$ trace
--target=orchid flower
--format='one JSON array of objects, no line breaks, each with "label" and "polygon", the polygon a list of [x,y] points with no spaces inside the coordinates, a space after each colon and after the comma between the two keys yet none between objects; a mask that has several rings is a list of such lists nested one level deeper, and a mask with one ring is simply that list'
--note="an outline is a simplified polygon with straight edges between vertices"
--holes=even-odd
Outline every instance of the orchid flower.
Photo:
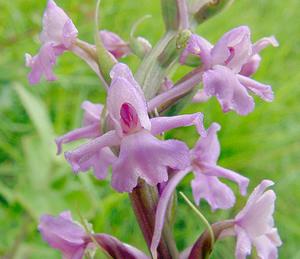
[{"label": "orchid flower", "polygon": [[216,96],[224,112],[231,110],[235,110],[239,115],[245,115],[251,112],[254,107],[254,102],[253,97],[249,95],[248,90],[266,101],[273,101],[273,94],[271,86],[263,84],[249,78],[258,68],[260,61],[260,57],[258,53],[263,49],[269,45],[278,46],[278,43],[274,37],[263,38],[254,44],[251,43],[250,36],[250,29],[246,26],[240,26],[226,33],[214,46],[205,39],[197,35],[193,34],[190,39],[187,46],[180,59],[183,64],[189,54],[200,56],[204,72],[202,77],[204,90],[208,96]]},{"label": "orchid flower", "polygon": [[[102,80],[102,77],[99,71],[97,63],[82,48],[77,46],[78,37],[78,31],[72,21],[62,9],[52,0],[48,0],[47,6],[43,16],[43,29],[40,35],[40,40],[42,45],[38,54],[32,57],[30,54],[25,54],[26,66],[31,68],[31,71],[28,76],[29,82],[31,84],[35,84],[39,83],[43,75],[49,81],[53,81],[57,79],[53,71],[58,56],[62,55],[66,51],[71,51],[86,62]],[[119,36],[112,32],[111,32],[105,30],[100,32],[101,38],[106,49],[117,58],[124,57],[130,53],[130,49],[127,43],[122,40]],[[92,52],[96,51],[95,46],[82,41],[81,44],[87,49]]]},{"label": "orchid flower", "polygon": [[230,188],[219,180],[218,177],[226,178],[237,183],[240,189],[241,195],[246,195],[249,182],[247,178],[232,171],[216,165],[220,154],[220,146],[216,132],[220,130],[220,125],[214,122],[207,131],[207,136],[200,139],[196,144],[193,150],[191,150],[192,169],[196,178],[191,182],[195,203],[199,205],[201,198],[204,198],[209,203],[213,210],[220,208],[221,209],[227,209],[233,206],[235,202],[235,198],[234,194]]},{"label": "orchid flower", "polygon": [[57,217],[55,217],[48,215],[44,215],[40,218],[40,222],[38,228],[41,233],[44,240],[52,247],[61,251],[63,258],[67,259],[76,258],[83,258],[85,251],[89,245],[88,237],[83,227],[73,221],[70,211],[66,211],[62,213]]},{"label": "orchid flower", "polygon": [[276,228],[274,228],[274,219],[273,221],[274,206],[276,195],[273,190],[264,191],[265,189],[274,184],[272,181],[264,180],[256,187],[250,196],[245,207],[239,212],[235,218],[235,222],[234,231],[237,237],[236,254],[236,259],[243,259],[251,253],[251,244],[255,246],[260,259],[274,259],[278,257],[277,248],[282,244]]},{"label": "orchid flower", "polygon": [[[168,177],[167,168],[179,170],[186,168],[189,164],[189,152],[187,147],[183,142],[175,140],[169,140],[163,141],[156,138],[155,135],[159,135],[165,131],[178,127],[196,125],[199,132],[203,135],[202,117],[201,113],[168,117],[158,117],[151,119],[148,117],[146,101],[139,86],[133,77],[128,67],[124,64],[118,63],[113,68],[111,72],[112,81],[108,91],[107,102],[107,110],[110,121],[111,120],[113,129],[72,151],[65,153],[65,156],[75,172],[82,171],[82,165],[86,163],[96,154],[100,152],[106,147],[119,147],[120,151],[118,157],[112,164],[112,185],[118,192],[131,192],[133,188],[137,185],[138,178],[144,179],[148,184],[153,185],[167,181]],[[95,167],[98,160],[93,161]]]},{"label": "orchid flower", "polygon": [[114,258],[144,259],[148,258],[143,252],[127,244],[121,242],[116,238],[106,234],[98,234],[86,233],[85,229],[78,223],[73,220],[70,211],[65,211],[56,217],[49,215],[43,215],[40,219],[38,228],[44,240],[52,247],[59,250],[62,254],[64,259],[81,259],[88,250],[94,250],[98,245],[109,255]]},{"label": "orchid flower", "polygon": [[77,38],[78,32],[75,26],[72,21],[62,9],[56,5],[56,4],[53,0],[49,0],[43,18],[43,29],[40,36],[40,40],[42,44],[42,46],[38,54],[33,57],[26,53],[26,65],[32,68],[32,70],[29,74],[28,77],[30,84],[36,84],[40,81],[43,74],[47,80],[50,81],[57,80],[53,72],[53,66],[55,65],[57,57],[61,55],[65,51],[71,49],[75,42]]},{"label": "orchid flower", "polygon": [[208,129],[206,134],[197,142],[194,148],[190,152],[190,167],[188,167],[184,170],[174,173],[174,176],[169,181],[161,193],[156,212],[155,225],[153,237],[151,246],[151,250],[154,255],[159,242],[164,222],[165,215],[168,204],[172,194],[176,187],[185,176],[190,172],[194,172],[195,178],[191,183],[194,199],[196,204],[199,205],[201,198],[205,198],[212,208],[213,210],[220,209],[227,209],[232,207],[235,202],[235,198],[234,194],[230,188],[219,180],[218,177],[225,178],[235,182],[239,185],[240,191],[242,195],[246,195],[249,182],[247,178],[227,169],[221,167],[216,164],[220,154],[220,145],[217,137],[217,133],[220,129],[220,125],[214,122]]}]

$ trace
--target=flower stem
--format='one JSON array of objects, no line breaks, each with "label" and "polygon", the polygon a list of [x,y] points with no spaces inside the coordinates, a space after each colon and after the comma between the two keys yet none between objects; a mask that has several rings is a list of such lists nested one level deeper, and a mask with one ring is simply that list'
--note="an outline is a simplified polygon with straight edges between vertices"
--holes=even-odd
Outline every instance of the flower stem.
[{"label": "flower stem", "polygon": [[199,73],[196,73],[186,80],[179,83],[170,89],[155,97],[148,102],[148,112],[152,111],[156,108],[160,111],[160,106],[164,106],[163,110],[164,109],[166,109],[165,105],[169,106],[173,104],[172,100],[176,100],[181,96],[186,94],[193,89],[196,85],[200,83],[202,79],[202,72]]},{"label": "flower stem", "polygon": [[[154,230],[155,220],[155,214],[158,198],[158,193],[157,189],[146,184],[144,181],[140,180],[138,185],[129,195],[135,215],[148,247],[150,252],[150,247]],[[178,252],[175,241],[173,237],[171,229],[166,219],[163,231],[161,240],[157,249],[158,258],[163,259],[174,259],[179,258]]]}]

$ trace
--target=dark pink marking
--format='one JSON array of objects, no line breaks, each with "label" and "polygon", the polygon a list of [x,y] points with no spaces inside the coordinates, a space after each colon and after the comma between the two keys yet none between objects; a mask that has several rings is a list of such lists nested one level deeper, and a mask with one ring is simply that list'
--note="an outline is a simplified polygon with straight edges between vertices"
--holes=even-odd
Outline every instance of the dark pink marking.
[{"label": "dark pink marking", "polygon": [[228,49],[230,53],[230,54],[226,61],[225,62],[226,65],[232,60],[235,54],[235,50],[234,47],[228,47]]},{"label": "dark pink marking", "polygon": [[123,103],[120,110],[121,122],[122,129],[125,134],[136,131],[136,128],[137,130],[139,124],[139,120],[138,115],[135,109],[131,104],[127,103]]}]

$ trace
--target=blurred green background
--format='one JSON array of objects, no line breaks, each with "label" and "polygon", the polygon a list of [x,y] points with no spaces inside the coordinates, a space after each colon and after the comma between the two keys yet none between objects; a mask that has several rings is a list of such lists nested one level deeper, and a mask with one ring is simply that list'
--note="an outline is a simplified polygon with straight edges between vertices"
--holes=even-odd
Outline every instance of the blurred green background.
[{"label": "blurred green background", "polygon": [[[80,103],[86,99],[96,102],[104,102],[104,93],[96,77],[82,61],[68,53],[59,58],[55,71],[59,80],[53,83],[44,82],[32,88],[27,81],[28,70],[24,66],[24,52],[35,54],[39,48],[38,35],[41,29],[41,17],[47,1],[25,0],[0,0],[0,196],[0,258],[59,258],[59,253],[51,249],[42,241],[37,229],[38,218],[43,213],[57,214],[63,210],[70,209],[78,220],[78,211],[93,223],[96,232],[106,232],[140,248],[145,250],[145,245],[131,211],[127,195],[114,192],[109,184],[109,180],[99,182],[95,180],[91,173],[75,176],[63,158],[55,156],[54,137],[80,125],[82,114]],[[214,42],[226,31],[236,26],[246,24],[252,29],[253,41],[265,36],[275,35],[280,43],[280,47],[276,49],[270,47],[262,52],[263,61],[259,70],[255,76],[257,80],[271,84],[276,94],[275,101],[270,104],[257,99],[255,111],[245,118],[232,113],[223,114],[217,102],[213,99],[205,104],[191,105],[185,109],[190,112],[201,110],[205,113],[205,125],[217,120],[222,126],[220,137],[222,148],[221,165],[242,173],[251,179],[250,192],[264,177],[276,181],[277,207],[275,215],[277,225],[284,244],[280,250],[280,258],[300,259],[300,224],[299,220],[300,210],[300,136],[299,102],[300,98],[300,39],[299,0],[274,1],[258,0],[238,0],[227,10],[199,27],[197,32]],[[109,0],[102,3],[102,27],[118,33],[124,38],[128,38],[132,24],[139,18],[150,13],[153,17],[139,27],[138,34],[148,38],[153,45],[163,33],[163,29],[159,1],[139,0]],[[57,0],[57,4],[64,8],[78,28],[81,38],[92,43],[93,35],[93,15],[95,8],[95,1]],[[180,198],[174,232],[180,249],[190,245],[205,227]],[[232,210],[212,213],[204,201],[200,208],[211,222],[232,217],[244,204],[246,200],[238,195],[238,202]],[[233,258],[234,248],[234,240],[225,240],[218,243],[212,258]],[[197,138],[193,128],[172,131],[168,136],[187,140],[191,147]],[[189,177],[178,187],[191,197]],[[132,69],[136,69],[139,61],[134,57],[128,57],[124,61],[131,65]]]}]

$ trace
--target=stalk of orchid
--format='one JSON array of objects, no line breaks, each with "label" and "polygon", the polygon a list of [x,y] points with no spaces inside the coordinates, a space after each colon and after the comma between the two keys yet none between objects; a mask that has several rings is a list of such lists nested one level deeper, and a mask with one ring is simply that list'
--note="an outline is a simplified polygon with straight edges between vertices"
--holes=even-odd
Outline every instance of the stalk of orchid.
[{"label": "stalk of orchid", "polygon": [[[268,102],[273,101],[273,92],[271,86],[256,81],[250,78],[258,70],[261,60],[259,52],[269,45],[278,46],[275,37],[266,37],[252,44],[250,29],[246,26],[237,27],[228,32],[214,45],[204,38],[194,33],[196,27],[229,5],[232,1],[195,0],[191,1],[179,0],[161,0],[162,11],[166,30],[164,36],[153,48],[147,39],[134,36],[135,24],[128,41],[121,39],[117,34],[104,30],[99,31],[98,26],[100,0],[97,4],[95,34],[95,45],[78,39],[78,31],[71,19],[53,0],[49,0],[43,17],[43,28],[40,38],[42,45],[38,54],[33,57],[26,53],[26,65],[31,68],[28,78],[30,84],[38,84],[43,76],[47,81],[57,80],[53,71],[57,58],[66,51],[70,51],[85,61],[97,75],[107,92],[106,104],[94,104],[87,100],[82,103],[84,114],[82,126],[56,139],[58,155],[62,153],[63,144],[86,138],[86,143],[70,151],[65,152],[65,157],[75,174],[92,170],[97,179],[104,180],[112,169],[111,185],[118,192],[127,192],[131,201],[133,210],[149,249],[149,255],[107,234],[97,233],[73,220],[70,211],[62,212],[59,216],[43,215],[38,228],[43,238],[50,246],[61,251],[63,258],[82,258],[86,255],[92,258],[94,249],[101,249],[109,258],[208,258],[212,252],[215,242],[221,239],[233,236],[237,239],[235,256],[239,259],[249,256],[253,245],[260,259],[272,259],[278,257],[278,247],[282,244],[279,235],[274,225],[273,215],[276,196],[273,190],[264,191],[274,183],[269,180],[264,180],[254,189],[245,206],[234,218],[214,223],[207,228],[192,245],[180,253],[173,235],[170,217],[174,217],[174,202],[177,185],[191,172],[194,176],[191,185],[195,205],[199,206],[201,199],[206,200],[212,210],[233,208],[236,198],[231,188],[222,182],[219,178],[225,178],[236,183],[242,195],[246,196],[249,179],[236,172],[216,165],[220,154],[220,145],[217,134],[221,127],[218,123],[213,123],[205,130],[202,112],[178,115],[181,109],[193,101],[205,102],[215,95],[224,112],[234,111],[240,115],[246,115],[254,110],[255,104],[251,93]],[[190,150],[182,140],[164,139],[164,132],[177,128],[193,126],[200,138]],[[176,68],[180,64],[194,68],[174,85],[169,79],[170,71]],[[118,61],[128,55],[136,55],[142,60],[135,77],[127,65]]]}]

